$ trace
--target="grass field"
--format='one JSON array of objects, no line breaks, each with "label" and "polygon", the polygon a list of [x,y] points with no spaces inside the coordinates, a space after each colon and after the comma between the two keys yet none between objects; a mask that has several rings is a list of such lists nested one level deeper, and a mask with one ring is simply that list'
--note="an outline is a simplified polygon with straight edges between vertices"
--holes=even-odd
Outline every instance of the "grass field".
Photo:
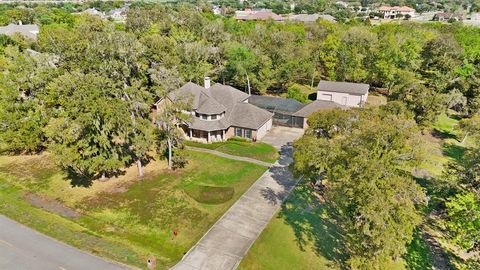
[{"label": "grass field", "polygon": [[207,144],[197,142],[189,141],[184,142],[186,145],[196,147],[209,149],[214,150],[228,154],[233,155],[251,158],[267,162],[273,163],[278,159],[279,155],[277,150],[272,146],[268,144],[260,142],[254,142],[231,140],[223,142],[218,142]]},{"label": "grass field", "polygon": [[[0,212],[18,221],[58,239],[90,252],[132,265],[143,267],[145,259],[150,255],[155,255],[160,269],[168,268],[180,259],[183,255],[266,169],[254,164],[226,159],[211,155],[191,151],[189,155],[189,163],[186,168],[172,172],[165,170],[165,161],[154,161],[145,168],[146,176],[139,180],[135,175],[135,168],[128,168],[123,175],[105,182],[96,182],[89,188],[71,186],[51,162],[49,155],[12,157],[0,157]],[[178,232],[177,237],[172,236],[174,229]]]},{"label": "grass field", "polygon": [[[244,270],[269,270],[292,269],[306,270],[315,269],[321,270],[334,269],[344,269],[346,257],[342,251],[343,237],[330,214],[331,212],[324,204],[320,203],[310,186],[300,184],[292,193],[280,210],[267,226],[241,263],[239,269]],[[399,260],[387,268],[393,270],[405,270],[405,260]]]},{"label": "grass field", "polygon": [[443,172],[444,165],[451,161],[457,161],[461,158],[465,151],[465,147],[473,146],[474,141],[470,138],[463,146],[459,141],[461,140],[460,136],[455,128],[459,120],[454,117],[443,114],[439,117],[437,121],[433,126],[431,132],[425,134],[423,140],[423,145],[425,153],[425,161],[418,167],[425,169],[430,172],[432,176],[439,177]]}]

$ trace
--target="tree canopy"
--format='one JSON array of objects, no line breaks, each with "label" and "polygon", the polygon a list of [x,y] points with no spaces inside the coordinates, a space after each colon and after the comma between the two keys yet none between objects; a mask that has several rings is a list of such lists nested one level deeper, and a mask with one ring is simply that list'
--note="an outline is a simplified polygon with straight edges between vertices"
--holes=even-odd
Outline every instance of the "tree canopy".
[{"label": "tree canopy", "polygon": [[[417,206],[425,203],[425,192],[400,168],[407,163],[415,161],[418,157],[415,150],[417,132],[416,125],[409,114],[402,113],[407,110],[400,103],[394,103],[378,108],[359,110],[336,110],[316,113],[309,118],[309,128],[304,136],[295,143],[295,170],[316,182],[320,179],[325,191],[325,199],[337,210],[335,216],[344,232],[349,263],[353,269],[381,269],[383,264],[405,253],[405,245],[411,241],[414,228],[420,223],[420,215],[417,211]],[[399,113],[392,114],[393,110]]]}]

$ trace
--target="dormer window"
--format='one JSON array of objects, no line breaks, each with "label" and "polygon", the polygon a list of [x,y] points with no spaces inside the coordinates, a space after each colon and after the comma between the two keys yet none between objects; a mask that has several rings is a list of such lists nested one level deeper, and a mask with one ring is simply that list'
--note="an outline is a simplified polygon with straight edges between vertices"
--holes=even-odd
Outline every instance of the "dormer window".
[{"label": "dormer window", "polygon": [[208,116],[206,114],[202,114],[201,117],[203,120],[207,120]]},{"label": "dormer window", "polygon": [[216,120],[217,119],[217,115],[212,115],[211,118],[211,120]]}]

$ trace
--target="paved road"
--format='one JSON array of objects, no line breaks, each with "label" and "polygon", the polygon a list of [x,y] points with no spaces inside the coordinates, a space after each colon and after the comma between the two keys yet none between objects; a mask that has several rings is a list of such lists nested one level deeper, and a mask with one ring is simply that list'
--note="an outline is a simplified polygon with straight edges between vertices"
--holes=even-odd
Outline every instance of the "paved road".
[{"label": "paved road", "polygon": [[227,154],[219,151],[208,149],[195,147],[187,146],[187,149],[190,149],[199,152],[207,153],[234,160],[244,161],[252,163],[263,166],[268,167],[272,166],[274,164],[247,157],[243,157]]},{"label": "paved road", "polygon": [[178,270],[230,270],[236,268],[265,227],[280,207],[283,201],[297,183],[288,169],[288,165],[293,161],[291,142],[280,147],[280,142],[284,143],[301,135],[300,131],[286,134],[282,129],[273,129],[264,140],[274,142],[275,146],[279,147],[281,152],[281,158],[261,176],[250,188],[212,227],[202,238],[183,258],[179,263],[171,269]]},{"label": "paved road", "polygon": [[100,258],[86,253],[48,237],[7,218],[0,214],[0,269],[5,270],[76,270],[91,270],[95,269],[108,270],[112,270],[129,269],[129,268],[106,261]]}]

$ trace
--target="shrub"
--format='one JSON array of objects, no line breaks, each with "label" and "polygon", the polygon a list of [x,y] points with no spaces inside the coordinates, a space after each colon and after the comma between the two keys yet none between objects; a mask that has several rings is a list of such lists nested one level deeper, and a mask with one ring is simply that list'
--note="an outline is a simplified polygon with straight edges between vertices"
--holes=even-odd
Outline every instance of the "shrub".
[{"label": "shrub", "polygon": [[238,137],[232,137],[230,138],[226,141],[246,142],[250,142],[250,140],[246,138]]},{"label": "shrub", "polygon": [[307,95],[303,94],[300,88],[299,87],[294,85],[294,86],[289,87],[287,91],[287,98],[295,99],[296,100],[300,102],[305,103],[309,100],[308,99]]},{"label": "shrub", "polygon": [[188,164],[188,155],[186,151],[182,149],[178,149],[180,150],[176,150],[173,154],[172,161],[172,169],[174,170],[178,169],[183,168]]}]

